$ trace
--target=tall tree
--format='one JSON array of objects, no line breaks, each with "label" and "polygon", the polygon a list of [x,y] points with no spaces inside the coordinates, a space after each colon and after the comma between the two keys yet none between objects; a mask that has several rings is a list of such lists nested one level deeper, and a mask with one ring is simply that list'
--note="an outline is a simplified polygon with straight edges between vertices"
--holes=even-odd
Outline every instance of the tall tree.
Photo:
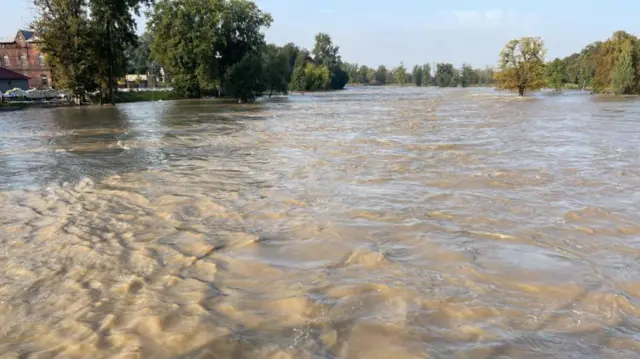
[{"label": "tall tree", "polygon": [[542,39],[531,37],[524,37],[520,39],[510,41],[505,47],[500,54],[499,71],[496,75],[497,84],[499,88],[510,90],[517,90],[520,96],[524,95],[525,90],[537,90],[545,86],[544,67],[544,60],[546,53]]},{"label": "tall tree", "polygon": [[403,63],[401,63],[394,71],[396,82],[402,86],[404,86],[406,82],[407,72],[405,67]]},{"label": "tall tree", "polygon": [[[640,73],[640,41],[633,35],[623,31],[619,31],[614,33],[612,37],[603,43],[595,56],[596,60],[596,65],[595,74],[592,83],[595,92],[601,92],[610,91],[618,93],[636,93],[640,92],[640,76],[635,75]],[[633,76],[630,75],[629,67],[633,69]]]},{"label": "tall tree", "polygon": [[560,91],[564,87],[565,81],[565,68],[566,70],[565,62],[559,58],[557,58],[546,66],[546,72],[548,86],[552,88],[556,91]]},{"label": "tall tree", "polygon": [[288,78],[290,69],[289,64],[289,53],[287,48],[279,48],[274,45],[269,45],[263,50],[264,72],[264,83],[270,97],[274,94],[286,94],[288,91]]},{"label": "tall tree", "polygon": [[[209,93],[219,93],[225,88],[224,81],[234,77],[229,75],[228,69],[242,60],[249,54],[257,55],[265,44],[262,29],[269,26],[273,20],[270,15],[261,11],[253,2],[244,0],[158,0],[150,17],[148,27],[155,37],[151,47],[154,58],[165,66],[172,74],[172,81],[175,90],[186,96],[196,97]],[[254,56],[245,60],[244,66],[252,65]]]},{"label": "tall tree", "polygon": [[435,81],[437,86],[442,87],[456,87],[458,83],[458,73],[451,63],[437,63],[436,68]]},{"label": "tall tree", "polygon": [[148,4],[151,0],[89,0],[93,32],[99,40],[94,45],[97,49],[98,55],[94,60],[97,66],[97,73],[103,94],[102,99],[110,103],[115,103],[113,92],[117,84],[117,79],[125,75],[127,67],[126,49],[136,44],[137,38],[135,33],[136,27],[134,15],[140,15],[140,4]]},{"label": "tall tree", "polygon": [[365,65],[361,65],[359,69],[358,74],[358,82],[361,84],[369,84],[371,81],[370,76],[369,76],[372,69],[371,69]]},{"label": "tall tree", "polygon": [[595,77],[596,73],[596,67],[599,53],[602,46],[602,42],[598,41],[588,45],[580,52],[579,60],[579,64],[578,83],[583,89],[587,86],[592,85],[592,82]]},{"label": "tall tree", "polygon": [[33,0],[37,14],[37,19],[32,25],[41,41],[42,52],[47,53],[49,66],[51,66],[56,78],[56,84],[59,88],[71,90],[77,103],[84,101],[86,93],[97,89],[97,83],[95,77],[95,63],[94,59],[97,55],[92,47],[96,39],[91,30],[91,24],[88,17],[88,9],[85,0],[60,0],[56,1],[42,0]]},{"label": "tall tree", "polygon": [[324,66],[330,71],[331,81],[331,89],[343,89],[349,80],[349,75],[341,68],[341,59],[338,54],[339,50],[339,46],[334,46],[331,37],[325,33],[318,33],[315,38],[315,45],[313,50],[314,62],[318,65]]},{"label": "tall tree", "polygon": [[384,65],[380,65],[376,71],[375,74],[375,81],[377,85],[385,85],[387,81],[387,79],[388,71]]},{"label": "tall tree", "polygon": [[474,79],[474,73],[473,69],[470,65],[466,64],[464,64],[463,63],[461,72],[460,83],[462,87],[467,87],[471,85],[476,83]]},{"label": "tall tree", "polygon": [[413,79],[416,85],[416,86],[421,87],[423,84],[423,75],[424,77],[423,69],[420,65],[415,65],[412,72],[413,76]]},{"label": "tall tree", "polygon": [[228,68],[224,83],[225,89],[225,93],[237,99],[239,103],[251,102],[262,95],[266,88],[265,74],[263,60],[256,52],[248,52],[240,61],[232,65]]},{"label": "tall tree", "polygon": [[635,71],[633,61],[633,44],[631,40],[628,40],[623,43],[615,63],[612,73],[612,89],[617,94],[623,94],[632,93],[634,83]]},{"label": "tall tree", "polygon": [[434,84],[434,81],[431,72],[431,65],[427,63],[422,66],[423,78],[423,84],[426,86],[430,86]]}]

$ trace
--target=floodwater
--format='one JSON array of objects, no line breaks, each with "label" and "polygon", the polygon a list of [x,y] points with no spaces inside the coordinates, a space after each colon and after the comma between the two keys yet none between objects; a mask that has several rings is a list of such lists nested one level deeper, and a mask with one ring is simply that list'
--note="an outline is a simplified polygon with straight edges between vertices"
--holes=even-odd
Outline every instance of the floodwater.
[{"label": "floodwater", "polygon": [[0,115],[0,358],[457,358],[638,358],[640,354],[640,98],[605,98],[570,91],[562,95],[539,94],[525,99],[487,89],[363,89],[262,100],[255,105],[232,105],[212,100],[129,104],[110,108],[34,109]]}]

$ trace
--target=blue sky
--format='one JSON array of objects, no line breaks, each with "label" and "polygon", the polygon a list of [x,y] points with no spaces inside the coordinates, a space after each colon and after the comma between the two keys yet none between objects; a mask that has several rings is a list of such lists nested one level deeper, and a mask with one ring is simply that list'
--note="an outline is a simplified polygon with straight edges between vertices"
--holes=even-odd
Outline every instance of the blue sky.
[{"label": "blue sky", "polygon": [[[467,62],[475,66],[494,65],[501,47],[510,39],[523,36],[542,36],[549,51],[549,58],[566,56],[593,41],[607,39],[614,31],[622,29],[640,35],[640,22],[636,19],[640,9],[640,1],[624,0],[542,0],[525,2],[500,0],[451,0],[447,1],[415,0],[384,1],[380,0],[256,0],[258,6],[274,15],[274,24],[266,31],[268,41],[280,44],[291,42],[312,48],[314,34],[321,31],[329,33],[339,47],[343,60],[372,66],[380,64],[394,66],[403,61],[407,66],[427,62],[451,62],[457,65]],[[12,36],[17,28],[24,27],[32,20],[31,0],[0,0],[4,9],[0,16],[0,36]],[[140,20],[140,30],[144,25],[144,20]]]}]

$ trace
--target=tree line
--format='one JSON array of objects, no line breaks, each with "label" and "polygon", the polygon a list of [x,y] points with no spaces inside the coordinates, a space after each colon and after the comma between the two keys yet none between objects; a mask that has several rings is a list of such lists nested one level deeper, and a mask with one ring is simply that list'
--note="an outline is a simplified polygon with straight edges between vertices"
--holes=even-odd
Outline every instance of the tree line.
[{"label": "tree line", "polygon": [[[417,65],[410,71],[402,63],[391,70],[382,65],[375,68],[342,61],[338,49],[328,34],[318,33],[311,51],[291,43],[281,46],[266,43],[263,32],[273,21],[271,15],[262,11],[253,1],[243,0],[32,0],[38,15],[32,26],[50,65],[56,86],[71,91],[79,103],[90,93],[97,93],[101,102],[113,102],[118,80],[130,71],[155,74],[162,68],[170,77],[175,92],[186,97],[217,96],[232,96],[244,103],[263,95],[284,94],[290,91],[307,91],[341,89],[348,83],[363,85],[407,85],[449,87],[483,85],[494,85],[499,88],[518,91],[521,96],[527,90],[535,90],[545,87],[561,89],[569,84],[601,93],[640,94],[640,39],[621,30],[605,41],[589,44],[579,53],[545,62],[546,50],[541,38],[529,37],[510,41],[500,54],[498,68],[475,69],[465,63],[460,69],[448,63]],[[136,36],[134,15],[139,15],[143,6],[151,6],[148,16],[147,32],[141,37]]]},{"label": "tree line", "polygon": [[559,91],[566,87],[589,89],[595,93],[634,94],[640,94],[640,40],[635,36],[623,31],[617,31],[609,39],[589,44],[580,51],[564,58],[556,58],[549,62],[545,62],[546,49],[541,38],[527,37],[509,42],[500,54],[500,62],[495,76],[497,87],[510,90],[517,90],[521,96],[525,90],[536,90],[546,87]]},{"label": "tree line", "polygon": [[[282,46],[265,43],[263,31],[273,22],[271,15],[262,11],[250,0],[32,0],[38,15],[32,26],[36,32],[51,68],[57,87],[70,90],[79,103],[90,93],[98,93],[101,102],[113,103],[118,80],[132,70],[138,73],[157,73],[161,67],[170,77],[174,91],[186,97],[217,96],[233,96],[244,103],[264,94],[286,93],[291,90],[304,91],[342,89],[348,81],[339,53],[339,47],[334,45],[329,35],[321,33],[317,35],[314,48],[309,51],[292,43]],[[148,14],[147,33],[140,37],[136,36],[134,15],[139,15],[142,6],[153,6]]]},{"label": "tree line", "polygon": [[349,78],[349,83],[359,85],[370,85],[374,86],[393,85],[398,85],[403,86],[409,84],[413,84],[417,86],[455,87],[460,86],[464,87],[481,85],[485,86],[492,85],[494,81],[494,70],[488,67],[484,69],[475,69],[464,63],[460,69],[455,68],[453,64],[447,63],[438,63],[435,67],[435,71],[432,71],[432,66],[428,64],[414,66],[410,73],[403,63],[393,69],[388,69],[383,65],[373,68],[355,63],[345,63],[343,67]]},{"label": "tree line", "polygon": [[549,74],[552,80],[553,87],[558,89],[568,84],[574,84],[581,89],[590,88],[597,93],[634,94],[640,94],[640,41],[637,36],[628,33],[624,31],[618,31],[605,41],[597,41],[586,46],[578,53],[573,54],[562,59],[556,58],[549,65]]}]

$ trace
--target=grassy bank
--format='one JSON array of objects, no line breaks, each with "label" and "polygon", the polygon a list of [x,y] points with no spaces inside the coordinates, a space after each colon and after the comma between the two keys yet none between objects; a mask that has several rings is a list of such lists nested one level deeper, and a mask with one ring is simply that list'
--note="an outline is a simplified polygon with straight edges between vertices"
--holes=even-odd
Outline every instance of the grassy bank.
[{"label": "grassy bank", "polygon": [[157,101],[161,100],[163,101],[184,99],[184,97],[172,91],[141,91],[137,92],[118,92],[114,94],[115,99],[117,103],[127,103],[136,102],[153,101]]}]

